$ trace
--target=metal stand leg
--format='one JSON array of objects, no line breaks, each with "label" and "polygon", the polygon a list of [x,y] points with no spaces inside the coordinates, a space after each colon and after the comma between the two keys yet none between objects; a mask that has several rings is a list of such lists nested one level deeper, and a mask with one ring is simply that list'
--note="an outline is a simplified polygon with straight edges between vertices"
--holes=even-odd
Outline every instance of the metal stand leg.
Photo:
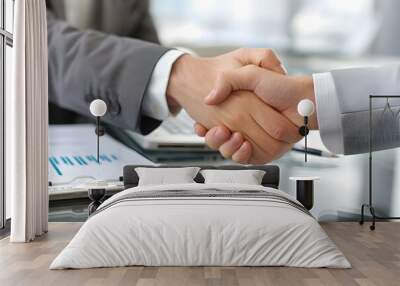
[{"label": "metal stand leg", "polygon": [[370,212],[372,216],[372,225],[370,226],[370,230],[375,230],[375,219],[376,221],[375,211],[373,207],[371,206],[369,207],[370,211]]},{"label": "metal stand leg", "polygon": [[364,222],[364,207],[368,208],[372,216],[372,225],[370,226],[370,230],[375,230],[375,219],[376,221],[375,211],[372,205],[372,198],[373,200],[372,193],[372,130],[372,98],[373,98],[370,94],[369,99],[369,204],[363,204],[362,206],[361,213],[361,217],[360,224],[362,225]]},{"label": "metal stand leg", "polygon": [[375,215],[375,210],[372,204],[373,197],[372,194],[372,156],[373,150],[372,146],[373,142],[372,137],[373,139],[372,116],[372,99],[379,99],[386,98],[388,104],[389,98],[400,98],[400,95],[370,95],[369,98],[369,204],[363,204],[361,208],[361,214],[360,225],[364,224],[364,208],[367,207],[372,215],[372,223],[370,226],[370,230],[375,230],[375,224],[376,220],[395,220],[400,219],[400,217],[383,217]]},{"label": "metal stand leg", "polygon": [[372,216],[372,223],[370,227],[370,230],[375,230],[375,226],[376,218],[375,211],[374,207],[368,204],[363,204],[361,208],[361,218],[359,222],[361,226],[362,225],[364,224],[364,208],[367,207],[369,209],[370,213]]},{"label": "metal stand leg", "polygon": [[361,224],[359,225],[363,225],[364,221],[364,207],[367,205],[363,204],[361,208],[361,219],[359,223]]}]

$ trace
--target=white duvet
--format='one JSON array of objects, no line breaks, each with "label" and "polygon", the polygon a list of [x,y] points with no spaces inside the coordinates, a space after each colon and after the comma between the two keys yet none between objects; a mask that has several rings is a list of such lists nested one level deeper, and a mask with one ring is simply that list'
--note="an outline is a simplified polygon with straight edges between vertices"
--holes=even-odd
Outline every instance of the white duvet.
[{"label": "white duvet", "polygon": [[216,184],[194,184],[137,187],[128,189],[110,198],[101,205],[98,213],[90,217],[68,245],[51,264],[50,269],[105,267],[136,265],[155,266],[281,266],[349,268],[350,264],[313,217],[291,205],[277,201],[259,198],[211,197],[154,198],[133,200],[119,200],[135,192],[181,190],[198,191],[215,188],[219,190],[260,190],[275,194],[296,202],[293,198],[279,190],[260,186]]}]

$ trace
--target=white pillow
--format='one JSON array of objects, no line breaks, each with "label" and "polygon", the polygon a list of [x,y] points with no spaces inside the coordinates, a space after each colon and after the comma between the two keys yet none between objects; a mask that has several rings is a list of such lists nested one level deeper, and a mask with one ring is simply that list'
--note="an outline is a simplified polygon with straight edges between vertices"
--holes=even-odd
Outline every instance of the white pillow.
[{"label": "white pillow", "polygon": [[139,176],[139,180],[138,185],[140,186],[157,185],[174,184],[195,183],[194,180],[200,169],[199,167],[194,167],[172,168],[156,168],[137,167],[135,170]]},{"label": "white pillow", "polygon": [[200,172],[204,178],[206,184],[211,183],[231,183],[238,184],[257,185],[261,185],[264,176],[266,172],[262,170],[219,170],[207,169]]}]

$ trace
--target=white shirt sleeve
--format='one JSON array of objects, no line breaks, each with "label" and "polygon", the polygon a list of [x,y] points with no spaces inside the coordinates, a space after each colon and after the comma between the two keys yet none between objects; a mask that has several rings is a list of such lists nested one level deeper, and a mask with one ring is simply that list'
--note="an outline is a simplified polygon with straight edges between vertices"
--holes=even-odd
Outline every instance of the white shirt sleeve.
[{"label": "white shirt sleeve", "polygon": [[168,107],[166,96],[166,92],[171,71],[173,65],[178,58],[184,54],[184,52],[177,50],[171,50],[167,52],[160,58],[153,71],[151,80],[144,96],[142,104],[142,111],[144,115],[148,116],[161,121],[166,119],[170,115],[170,111]]},{"label": "white shirt sleeve", "polygon": [[337,93],[335,86],[334,80],[330,72],[313,74],[315,98],[316,103],[317,117],[321,138],[325,146],[332,152],[338,154],[343,154],[344,150],[342,125],[338,100]]}]

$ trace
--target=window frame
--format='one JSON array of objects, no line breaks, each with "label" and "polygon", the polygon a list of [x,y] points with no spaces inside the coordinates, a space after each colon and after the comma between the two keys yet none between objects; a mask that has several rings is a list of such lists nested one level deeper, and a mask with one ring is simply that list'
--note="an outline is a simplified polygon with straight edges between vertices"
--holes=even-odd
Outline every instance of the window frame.
[{"label": "window frame", "polygon": [[0,0],[0,11],[1,15],[0,24],[0,91],[0,230],[7,230],[10,224],[6,222],[6,199],[5,176],[5,107],[5,102],[6,84],[7,84],[5,79],[6,75],[6,46],[13,47],[13,34],[6,30],[6,1],[11,1],[13,6],[13,13],[11,16],[12,18],[14,13],[15,0]]}]

